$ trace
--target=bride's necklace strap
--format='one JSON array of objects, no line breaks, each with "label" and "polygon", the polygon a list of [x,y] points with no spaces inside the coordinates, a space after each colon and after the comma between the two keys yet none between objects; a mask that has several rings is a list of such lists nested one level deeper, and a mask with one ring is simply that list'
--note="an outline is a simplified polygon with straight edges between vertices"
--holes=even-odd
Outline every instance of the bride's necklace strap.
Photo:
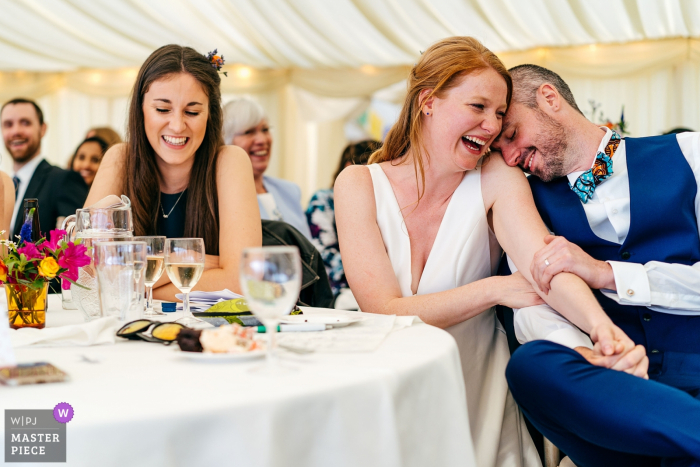
[{"label": "bride's necklace strap", "polygon": [[162,200],[161,201],[162,196],[159,196],[159,203],[161,210],[163,218],[167,219],[172,213],[174,209],[175,208],[182,197],[184,193],[187,189],[185,188],[180,194],[175,203],[167,214],[165,212],[163,207]]}]

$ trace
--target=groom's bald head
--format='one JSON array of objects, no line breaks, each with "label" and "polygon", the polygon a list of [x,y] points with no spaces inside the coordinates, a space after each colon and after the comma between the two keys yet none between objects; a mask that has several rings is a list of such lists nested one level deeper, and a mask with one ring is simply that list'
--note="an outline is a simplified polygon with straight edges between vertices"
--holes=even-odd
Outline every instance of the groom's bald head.
[{"label": "groom's bald head", "polygon": [[577,105],[572,92],[567,84],[557,73],[537,65],[527,64],[514,67],[509,70],[513,81],[513,91],[512,102],[519,103],[529,108],[534,109],[538,109],[537,98],[537,92],[543,84],[549,84],[554,87],[563,99],[574,109],[579,113],[583,115]]}]

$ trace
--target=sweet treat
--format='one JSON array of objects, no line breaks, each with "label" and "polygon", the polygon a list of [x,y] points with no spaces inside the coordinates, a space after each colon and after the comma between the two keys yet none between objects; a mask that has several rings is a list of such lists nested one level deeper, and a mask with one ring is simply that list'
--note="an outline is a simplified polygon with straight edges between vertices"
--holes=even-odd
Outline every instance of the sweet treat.
[{"label": "sweet treat", "polygon": [[254,333],[254,329],[244,327],[237,324],[226,325],[213,329],[208,329],[197,331],[186,329],[182,330],[178,335],[177,340],[181,350],[186,351],[220,353],[242,353],[262,349],[262,344],[253,339]]}]

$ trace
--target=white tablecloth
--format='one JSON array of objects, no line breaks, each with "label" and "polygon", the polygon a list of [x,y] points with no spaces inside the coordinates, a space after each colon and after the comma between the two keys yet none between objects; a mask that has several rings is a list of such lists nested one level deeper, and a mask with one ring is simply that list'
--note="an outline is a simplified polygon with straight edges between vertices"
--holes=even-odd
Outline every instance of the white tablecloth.
[{"label": "white tablecloth", "polygon": [[[0,409],[52,409],[58,402],[70,402],[76,414],[67,426],[67,466],[320,466],[385,467],[398,466],[475,466],[458,352],[454,339],[442,330],[420,323],[390,334],[376,351],[369,353],[317,353],[302,355],[285,353],[285,361],[299,370],[285,375],[272,377],[249,373],[249,369],[263,360],[243,362],[195,362],[184,359],[173,346],[119,340],[116,345],[47,348],[23,347],[15,350],[19,362],[48,361],[70,374],[72,381],[65,383],[0,388]],[[61,310],[59,297],[51,297],[47,326],[81,322],[80,312]],[[4,423],[0,423],[0,450],[4,453]],[[99,363],[86,362],[83,355]]]}]

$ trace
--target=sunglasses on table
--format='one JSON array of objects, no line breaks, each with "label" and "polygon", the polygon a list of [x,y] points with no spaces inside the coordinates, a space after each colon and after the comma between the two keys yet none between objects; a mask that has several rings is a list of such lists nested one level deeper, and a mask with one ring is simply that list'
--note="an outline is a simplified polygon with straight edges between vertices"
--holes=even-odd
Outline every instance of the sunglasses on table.
[{"label": "sunglasses on table", "polygon": [[144,341],[161,343],[168,345],[175,341],[180,331],[186,327],[179,323],[173,322],[165,322],[153,321],[145,319],[139,319],[126,324],[117,331],[116,336],[132,340],[144,340]]}]

